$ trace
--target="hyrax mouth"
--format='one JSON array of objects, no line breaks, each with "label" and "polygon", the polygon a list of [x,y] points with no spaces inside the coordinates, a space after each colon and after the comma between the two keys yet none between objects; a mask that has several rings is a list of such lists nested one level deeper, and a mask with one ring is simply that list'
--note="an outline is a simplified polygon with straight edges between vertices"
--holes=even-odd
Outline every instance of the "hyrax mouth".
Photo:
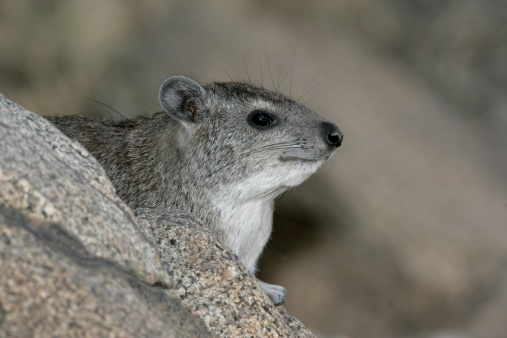
[{"label": "hyrax mouth", "polygon": [[304,162],[313,163],[315,162],[324,161],[330,158],[332,154],[330,154],[322,158],[306,158],[295,156],[282,156],[278,159],[282,162],[291,162],[289,161]]}]

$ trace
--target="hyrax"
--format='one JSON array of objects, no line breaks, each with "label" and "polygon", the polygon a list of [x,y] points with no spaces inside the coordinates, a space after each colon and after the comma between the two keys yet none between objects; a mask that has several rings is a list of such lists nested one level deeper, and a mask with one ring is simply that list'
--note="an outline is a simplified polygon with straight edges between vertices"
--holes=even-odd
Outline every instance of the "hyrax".
[{"label": "hyrax", "polygon": [[[159,207],[180,209],[195,216],[234,252],[253,273],[256,269],[256,263],[271,233],[274,199],[288,189],[301,183],[317,170],[342,143],[343,135],[337,126],[325,120],[306,107],[281,94],[248,84],[235,82],[215,83],[203,86],[185,77],[175,76],[165,81],[160,90],[160,102],[164,111],[143,116],[132,120],[108,121],[78,116],[50,117],[51,121],[69,137],[83,144],[103,166],[121,198],[132,208],[146,207],[151,208]],[[263,288],[276,305],[283,303],[286,294],[283,287],[262,283]]]}]

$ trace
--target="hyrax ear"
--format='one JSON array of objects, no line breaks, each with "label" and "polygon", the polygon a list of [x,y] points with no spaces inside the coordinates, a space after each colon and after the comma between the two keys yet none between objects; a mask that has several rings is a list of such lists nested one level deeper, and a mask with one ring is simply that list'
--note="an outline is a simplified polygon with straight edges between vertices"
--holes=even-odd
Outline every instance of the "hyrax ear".
[{"label": "hyrax ear", "polygon": [[205,100],[206,92],[204,88],[194,81],[182,76],[174,76],[166,80],[160,89],[159,98],[161,105],[166,113],[174,119],[184,122],[198,122],[203,120],[206,109],[204,104]]}]

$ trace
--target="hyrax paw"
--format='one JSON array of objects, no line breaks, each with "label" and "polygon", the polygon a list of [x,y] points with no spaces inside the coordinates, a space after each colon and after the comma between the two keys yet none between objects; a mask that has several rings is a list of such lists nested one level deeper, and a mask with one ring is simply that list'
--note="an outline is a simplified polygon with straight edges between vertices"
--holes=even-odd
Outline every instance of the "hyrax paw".
[{"label": "hyrax paw", "polygon": [[278,285],[274,285],[259,281],[263,289],[270,299],[271,299],[275,306],[278,306],[283,304],[285,300],[286,294],[284,287]]}]

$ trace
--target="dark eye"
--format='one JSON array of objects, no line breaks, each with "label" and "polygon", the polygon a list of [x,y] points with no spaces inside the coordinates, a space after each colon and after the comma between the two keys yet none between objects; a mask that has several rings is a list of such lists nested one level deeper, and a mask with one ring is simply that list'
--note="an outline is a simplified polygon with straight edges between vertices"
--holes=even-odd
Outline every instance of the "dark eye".
[{"label": "dark eye", "polygon": [[261,128],[269,126],[273,124],[277,121],[276,117],[264,111],[258,110],[256,110],[249,114],[248,121],[252,126],[259,128]]}]

